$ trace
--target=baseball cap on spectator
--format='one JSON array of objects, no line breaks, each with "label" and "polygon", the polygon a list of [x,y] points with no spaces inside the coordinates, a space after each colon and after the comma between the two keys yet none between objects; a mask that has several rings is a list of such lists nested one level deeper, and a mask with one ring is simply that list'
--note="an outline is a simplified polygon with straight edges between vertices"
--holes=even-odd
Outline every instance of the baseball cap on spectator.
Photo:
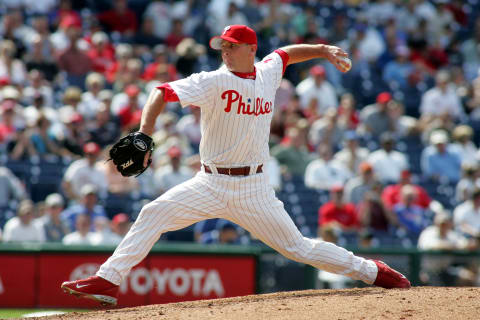
[{"label": "baseball cap on spectator", "polygon": [[231,222],[227,220],[221,219],[220,218],[217,222],[216,227],[217,230],[225,230],[230,229],[235,230],[237,229],[234,223]]},{"label": "baseball cap on spectator", "polygon": [[108,36],[105,32],[99,31],[98,31],[94,33],[92,37],[92,43],[94,44],[107,43],[108,41]]},{"label": "baseball cap on spectator", "polygon": [[131,45],[124,43],[119,43],[115,48],[115,57],[118,59],[127,59],[133,56],[133,49]]},{"label": "baseball cap on spectator", "polygon": [[447,83],[450,79],[450,74],[445,70],[439,70],[435,76],[435,81],[438,83]]},{"label": "baseball cap on spectator", "polygon": [[127,214],[123,213],[118,213],[113,217],[112,222],[115,225],[117,225],[121,223],[128,222],[129,222],[129,218]]},{"label": "baseball cap on spectator", "polygon": [[0,78],[0,87],[2,87],[10,84],[10,78],[7,76],[3,76],[1,77]]},{"label": "baseball cap on spectator", "polygon": [[383,93],[378,94],[376,100],[377,103],[386,103],[390,101],[391,101],[392,97],[390,93],[386,92],[381,92]]},{"label": "baseball cap on spectator", "polygon": [[97,143],[93,142],[88,142],[90,143],[85,144],[83,148],[84,153],[87,154],[96,154],[100,152],[100,147]]},{"label": "baseball cap on spectator", "polygon": [[310,75],[315,76],[324,76],[326,72],[325,73],[325,68],[321,65],[314,65],[310,70]]},{"label": "baseball cap on spectator", "polygon": [[9,111],[11,111],[15,109],[16,103],[14,101],[8,100],[6,100],[1,103],[1,109],[0,109],[2,113]]},{"label": "baseball cap on spectator", "polygon": [[46,206],[50,208],[53,207],[63,207],[64,205],[64,201],[61,195],[57,193],[52,193],[46,197],[45,202]]},{"label": "baseball cap on spectator", "polygon": [[402,170],[401,173],[401,178],[403,179],[407,179],[411,177],[411,172],[408,170]]},{"label": "baseball cap on spectator", "polygon": [[113,99],[113,92],[111,90],[107,89],[102,89],[98,94],[98,98],[100,101],[111,100]]},{"label": "baseball cap on spectator", "polygon": [[66,89],[62,98],[64,103],[66,104],[70,104],[72,103],[81,101],[82,97],[82,92],[80,88],[73,86],[71,86]]},{"label": "baseball cap on spectator", "polygon": [[18,100],[20,96],[20,94],[18,90],[14,87],[10,85],[6,86],[2,89],[2,98],[5,99]]},{"label": "baseball cap on spectator", "polygon": [[33,213],[35,207],[32,201],[28,199],[26,199],[21,201],[18,207],[17,214],[18,216],[22,216],[24,215]]},{"label": "baseball cap on spectator", "polygon": [[335,185],[331,187],[330,191],[333,192],[337,193],[342,192],[343,192],[344,188],[342,185]]},{"label": "baseball cap on spectator", "polygon": [[456,127],[455,128],[452,133],[452,136],[454,140],[460,140],[463,138],[471,138],[473,135],[473,128],[467,125],[460,125]]},{"label": "baseball cap on spectator", "polygon": [[203,55],[206,51],[205,47],[203,45],[199,44],[192,38],[184,38],[176,47],[175,51],[178,56],[181,57],[197,57]]},{"label": "baseball cap on spectator", "polygon": [[434,224],[437,225],[451,221],[451,217],[450,216],[447,212],[443,211],[439,211],[441,212],[436,213],[434,219]]},{"label": "baseball cap on spectator", "polygon": [[403,45],[400,45],[395,48],[395,54],[399,56],[403,56],[404,57],[409,56],[410,52],[410,51],[407,46]]},{"label": "baseball cap on spectator", "polygon": [[63,29],[65,29],[71,27],[81,28],[82,26],[81,21],[77,18],[74,16],[70,15],[66,15],[65,17],[61,19],[60,23],[60,27]]},{"label": "baseball cap on spectator", "polygon": [[441,144],[445,144],[448,143],[449,140],[447,135],[445,131],[441,130],[436,130],[432,132],[430,138],[430,143],[433,145]]},{"label": "baseball cap on spectator", "polygon": [[394,142],[395,139],[394,139],[393,135],[389,132],[383,132],[380,137],[380,141],[382,144],[385,143],[389,143]]},{"label": "baseball cap on spectator", "polygon": [[85,196],[93,194],[97,194],[98,190],[98,189],[95,185],[91,184],[87,184],[83,186],[82,187],[80,191],[80,192],[82,196]]},{"label": "baseball cap on spectator", "polygon": [[362,33],[366,31],[368,27],[365,23],[357,23],[354,27],[354,29],[358,32],[362,32]]},{"label": "baseball cap on spectator", "polygon": [[350,131],[345,132],[344,136],[344,140],[348,141],[357,140],[359,139],[359,137],[357,133],[353,130],[348,130]]},{"label": "baseball cap on spectator", "polygon": [[181,149],[175,146],[173,146],[168,149],[167,154],[168,154],[170,158],[177,158],[181,156],[182,154]]},{"label": "baseball cap on spectator", "polygon": [[222,39],[232,43],[241,44],[257,44],[257,36],[254,30],[244,25],[231,25],[225,27],[222,35],[212,37],[209,44],[212,49],[218,50],[222,49],[221,48]]},{"label": "baseball cap on spectator", "polygon": [[369,172],[373,171],[373,168],[371,164],[367,162],[362,162],[359,166],[360,173],[361,172]]},{"label": "baseball cap on spectator", "polygon": [[83,121],[83,119],[82,115],[76,112],[70,115],[67,120],[67,123],[79,123]]},{"label": "baseball cap on spectator", "polygon": [[137,85],[133,84],[130,84],[125,87],[125,92],[129,97],[133,97],[137,96],[140,92],[141,91],[139,87]]},{"label": "baseball cap on spectator", "polygon": [[163,55],[167,54],[167,47],[163,44],[157,44],[153,49],[154,56],[155,55]]}]

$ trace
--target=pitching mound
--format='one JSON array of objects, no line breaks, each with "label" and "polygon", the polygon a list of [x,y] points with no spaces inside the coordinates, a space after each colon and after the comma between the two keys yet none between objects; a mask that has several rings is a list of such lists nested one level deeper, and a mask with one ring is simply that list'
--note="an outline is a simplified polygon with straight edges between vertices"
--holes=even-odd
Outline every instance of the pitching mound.
[{"label": "pitching mound", "polygon": [[480,288],[455,288],[418,287],[407,290],[388,290],[377,288],[371,288],[335,290],[312,290],[259,295],[222,299],[145,306],[141,307],[98,311],[85,313],[71,313],[66,315],[41,318],[50,320],[55,319],[69,320],[78,319],[130,319],[190,319],[195,320],[204,319],[217,320],[245,319],[249,320],[258,319],[272,319],[276,320],[285,319],[303,319],[310,320],[324,319],[328,320],[337,319],[434,319],[479,319],[480,309]]}]

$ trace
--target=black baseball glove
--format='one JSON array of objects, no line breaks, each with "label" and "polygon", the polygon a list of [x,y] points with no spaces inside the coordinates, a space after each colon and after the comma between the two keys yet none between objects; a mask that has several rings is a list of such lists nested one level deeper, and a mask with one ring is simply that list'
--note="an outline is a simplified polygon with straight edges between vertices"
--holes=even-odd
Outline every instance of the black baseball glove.
[{"label": "black baseball glove", "polygon": [[[127,177],[132,176],[137,176],[143,173],[148,167],[152,161],[151,155],[154,147],[153,139],[147,135],[141,132],[129,133],[127,136],[121,138],[117,143],[113,145],[109,152],[110,160],[115,164],[117,169],[122,175]],[[144,166],[144,160],[147,153],[149,153],[148,165]]]}]

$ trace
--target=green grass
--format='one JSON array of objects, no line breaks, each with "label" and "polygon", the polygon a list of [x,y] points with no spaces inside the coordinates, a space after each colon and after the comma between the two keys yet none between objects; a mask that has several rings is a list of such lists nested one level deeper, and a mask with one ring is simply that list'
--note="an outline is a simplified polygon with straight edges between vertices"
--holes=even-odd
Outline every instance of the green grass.
[{"label": "green grass", "polygon": [[47,311],[54,311],[73,312],[83,312],[90,311],[92,310],[80,309],[66,309],[58,308],[54,309],[52,308],[48,309],[44,308],[46,309],[0,309],[0,319],[17,318],[21,318],[25,314],[36,312]]}]

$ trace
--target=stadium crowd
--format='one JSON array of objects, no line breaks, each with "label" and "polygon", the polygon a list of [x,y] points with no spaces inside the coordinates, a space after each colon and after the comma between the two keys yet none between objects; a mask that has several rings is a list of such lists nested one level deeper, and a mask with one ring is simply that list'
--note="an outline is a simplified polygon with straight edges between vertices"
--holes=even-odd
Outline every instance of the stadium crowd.
[{"label": "stadium crowd", "polygon": [[[183,108],[171,102],[156,123],[154,160],[152,166],[138,178],[124,178],[117,173],[111,162],[106,162],[109,146],[121,136],[138,128],[142,109],[149,92],[162,83],[186,77],[194,72],[214,70],[222,63],[219,54],[208,47],[208,40],[230,24],[247,24],[257,31],[259,42],[257,57],[261,58],[278,47],[293,43],[322,43],[340,46],[348,52],[353,61],[353,69],[343,75],[323,60],[289,66],[277,94],[271,132],[271,160],[265,166],[272,185],[295,222],[306,236],[333,237],[339,243],[366,246],[417,246],[423,249],[478,249],[480,241],[480,107],[480,3],[476,0],[343,1],[261,0],[182,0],[176,1],[78,0],[2,0],[0,7],[0,237],[4,242],[27,241],[50,241],[68,244],[118,244],[143,204],[191,177],[201,168],[198,152],[200,140],[200,108]],[[222,220],[200,222],[189,229],[163,235],[161,240],[184,240],[205,243],[247,243],[255,241],[234,224]]]}]

